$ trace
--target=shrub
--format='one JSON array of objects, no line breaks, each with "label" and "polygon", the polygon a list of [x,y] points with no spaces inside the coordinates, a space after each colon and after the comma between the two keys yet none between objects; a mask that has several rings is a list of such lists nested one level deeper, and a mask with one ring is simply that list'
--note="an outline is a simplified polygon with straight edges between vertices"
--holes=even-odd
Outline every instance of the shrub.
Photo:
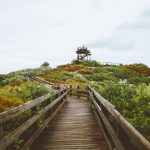
[{"label": "shrub", "polygon": [[12,108],[13,107],[23,104],[25,102],[21,99],[16,98],[14,97],[2,95],[0,92],[0,112],[2,112]]},{"label": "shrub", "polygon": [[98,67],[101,66],[99,62],[95,60],[85,60],[78,62],[77,60],[73,60],[72,63],[73,64],[78,64],[78,63],[84,66],[94,67]]},{"label": "shrub", "polygon": [[133,84],[139,84],[146,83],[148,86],[150,82],[150,78],[144,76],[138,77],[140,76],[133,76],[135,77],[131,77],[128,79],[128,83]]},{"label": "shrub", "polygon": [[150,76],[150,68],[146,67],[148,66],[142,65],[141,64],[139,65],[135,64],[137,65],[132,64],[130,65],[129,65],[124,66],[132,72],[135,72],[142,75],[146,76]]},{"label": "shrub", "polygon": [[2,81],[3,86],[8,85],[9,84],[13,86],[17,85],[21,85],[20,84],[27,81],[27,78],[21,75],[17,75],[13,76],[4,78],[6,79]]},{"label": "shrub", "polygon": [[115,77],[113,75],[106,73],[94,73],[86,78],[91,81],[93,80],[94,81],[103,81],[108,80],[111,81],[109,80],[113,81],[117,81]]},{"label": "shrub", "polygon": [[47,62],[45,62],[40,66],[45,68],[48,67],[49,67],[49,63]]},{"label": "shrub", "polygon": [[118,67],[117,69],[116,67],[116,71],[114,71],[113,75],[119,79],[123,79],[121,80],[126,79],[127,79],[134,76],[137,76],[137,74],[133,72],[132,72],[126,68],[122,67]]},{"label": "shrub", "polygon": [[109,71],[107,71],[107,69],[103,67],[96,67],[95,69],[95,73],[109,73]]},{"label": "shrub", "polygon": [[80,64],[84,66],[94,67],[98,67],[101,66],[100,63],[95,60],[83,60],[85,61],[81,61]]},{"label": "shrub", "polygon": [[8,85],[4,86],[1,90],[1,95],[8,96],[8,97],[12,97],[24,100],[24,102],[26,102],[30,100],[32,100],[43,95],[48,94],[46,93],[50,92],[51,89],[44,86],[45,85],[38,84],[34,82],[30,82],[32,81],[28,82],[25,82],[18,86],[14,86]]},{"label": "shrub", "polygon": [[77,70],[81,69],[82,66],[77,64],[71,64],[73,65],[68,65],[65,69],[64,67],[64,71],[72,72],[73,71],[79,71]]},{"label": "shrub", "polygon": [[92,74],[93,73],[93,69],[92,69],[88,67],[85,67],[81,69],[77,72],[80,74],[84,74],[82,75],[87,74]]},{"label": "shrub", "polygon": [[76,74],[73,78],[76,82],[83,82],[84,83],[89,81],[85,78],[84,77],[84,76],[80,74]]},{"label": "shrub", "polygon": [[150,121],[150,87],[145,84],[139,85],[138,86],[132,85],[132,86],[127,84],[123,85],[117,83],[109,82],[111,83],[106,83],[102,86],[103,85],[94,85],[94,87],[99,93],[113,104],[115,105],[118,110],[133,126],[143,134],[146,138],[150,140],[150,134],[149,136],[150,129],[150,125],[149,127]]}]

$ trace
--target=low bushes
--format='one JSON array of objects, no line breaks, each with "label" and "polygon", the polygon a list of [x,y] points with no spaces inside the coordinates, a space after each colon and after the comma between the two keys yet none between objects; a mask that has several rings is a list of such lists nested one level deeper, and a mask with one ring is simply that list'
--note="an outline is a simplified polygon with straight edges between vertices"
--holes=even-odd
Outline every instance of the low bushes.
[{"label": "low bushes", "polygon": [[34,99],[41,96],[46,94],[52,90],[51,88],[46,87],[42,84],[39,84],[35,82],[31,81],[27,81],[27,79],[25,77],[21,76],[16,76],[12,77],[11,75],[11,78],[8,78],[8,77],[4,80],[2,82],[3,86],[0,87],[0,111],[8,110],[9,109],[13,107],[17,106],[26,102]]},{"label": "low bushes", "polygon": [[95,87],[94,88],[105,98],[115,105],[118,110],[133,126],[143,134],[146,138],[150,140],[150,134],[149,136],[150,130],[150,125],[149,127],[150,121],[150,86],[145,85],[147,84],[138,85],[138,86],[126,84],[123,85],[111,82],[110,83],[106,83],[102,85],[95,85]]}]

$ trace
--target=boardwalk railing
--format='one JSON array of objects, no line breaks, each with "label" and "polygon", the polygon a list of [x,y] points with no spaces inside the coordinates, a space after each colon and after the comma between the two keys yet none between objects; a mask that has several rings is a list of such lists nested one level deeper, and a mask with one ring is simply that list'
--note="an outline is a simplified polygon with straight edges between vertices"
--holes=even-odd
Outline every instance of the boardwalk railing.
[{"label": "boardwalk railing", "polygon": [[66,99],[67,92],[65,88],[63,88],[53,94],[50,93],[46,95],[29,102],[22,105],[14,108],[8,111],[6,111],[2,113],[0,113],[0,149],[3,150],[7,148],[12,150],[15,149],[22,149],[20,150],[26,149],[30,146],[47,125],[65,103]]},{"label": "boardwalk railing", "polygon": [[58,89],[60,86],[60,84],[55,84],[45,80],[41,78],[37,77],[36,76],[27,74],[28,75],[25,75],[23,76],[27,77],[31,80],[44,84],[50,85],[54,88]]},{"label": "boardwalk railing", "polygon": [[30,79],[43,84],[47,84],[52,86],[52,87],[56,89],[65,88],[67,89],[69,95],[72,96],[70,95],[78,96],[79,99],[82,95],[82,97],[87,97],[88,92],[87,89],[87,85],[73,84],[55,84],[48,81],[45,81],[44,79],[31,75],[26,75],[26,77],[28,77]]},{"label": "boardwalk railing", "polygon": [[[82,85],[60,85],[56,88],[60,89],[56,93],[52,94],[48,94],[29,102],[5,112],[0,113],[0,149],[2,150],[6,149],[11,150],[15,149],[26,150],[34,141],[40,134],[65,103],[67,94],[72,95],[78,96],[79,99],[82,96],[87,97],[91,101],[93,110],[95,114],[99,124],[103,132],[105,139],[108,144],[110,150],[150,150],[150,143],[130,124],[116,109],[114,105],[113,105],[101,96],[93,89],[89,87]],[[40,83],[52,84],[44,80]],[[40,82],[40,79],[37,80]]]},{"label": "boardwalk railing", "polygon": [[88,93],[87,86],[83,85],[82,86],[80,85],[66,85],[68,92],[69,95],[72,96],[77,96],[78,98],[83,97],[87,97],[88,95]]},{"label": "boardwalk railing", "polygon": [[101,96],[93,89],[90,86],[89,89],[89,98],[91,101],[93,105],[93,109],[95,113],[97,119],[103,131],[104,136],[111,150],[117,149],[118,150],[150,150],[150,144],[134,127],[117,111],[114,105],[113,105]]},{"label": "boardwalk railing", "polygon": [[118,66],[122,66],[124,64],[119,63],[109,62],[100,62],[100,64],[105,66],[109,65]]}]

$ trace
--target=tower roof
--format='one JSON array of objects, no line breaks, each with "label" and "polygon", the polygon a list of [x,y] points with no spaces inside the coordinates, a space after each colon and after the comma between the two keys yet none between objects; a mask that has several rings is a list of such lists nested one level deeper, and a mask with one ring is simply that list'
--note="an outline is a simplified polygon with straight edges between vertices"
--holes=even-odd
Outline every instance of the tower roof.
[{"label": "tower roof", "polygon": [[77,49],[76,53],[79,54],[84,54],[91,55],[90,49],[89,51],[86,47],[82,46],[84,47],[81,47],[77,48]]}]

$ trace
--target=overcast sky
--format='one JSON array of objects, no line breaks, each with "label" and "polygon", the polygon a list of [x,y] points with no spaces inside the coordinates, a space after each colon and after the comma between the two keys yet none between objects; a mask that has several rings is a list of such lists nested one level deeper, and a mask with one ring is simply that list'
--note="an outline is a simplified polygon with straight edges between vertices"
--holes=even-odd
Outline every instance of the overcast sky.
[{"label": "overcast sky", "polygon": [[48,61],[52,67],[69,62],[76,57],[75,51],[78,46],[86,45],[92,52],[92,58],[104,62],[133,63],[144,63],[150,66],[150,0],[0,0],[0,73],[8,73],[8,72],[20,69],[40,66],[43,61]]}]

